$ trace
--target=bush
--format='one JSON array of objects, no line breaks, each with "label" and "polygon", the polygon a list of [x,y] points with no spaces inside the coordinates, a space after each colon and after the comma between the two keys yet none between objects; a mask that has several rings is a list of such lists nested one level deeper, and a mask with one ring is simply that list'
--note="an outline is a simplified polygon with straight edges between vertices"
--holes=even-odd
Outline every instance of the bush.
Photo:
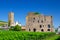
[{"label": "bush", "polygon": [[21,31],[21,26],[17,25],[15,26],[11,26],[9,30],[14,31]]},{"label": "bush", "polygon": [[21,26],[17,25],[14,27],[14,31],[21,31]]}]

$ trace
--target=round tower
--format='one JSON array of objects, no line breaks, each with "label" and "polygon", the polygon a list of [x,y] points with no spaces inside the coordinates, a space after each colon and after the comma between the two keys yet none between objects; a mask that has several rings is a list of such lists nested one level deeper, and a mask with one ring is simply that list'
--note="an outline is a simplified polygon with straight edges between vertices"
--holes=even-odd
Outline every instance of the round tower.
[{"label": "round tower", "polygon": [[14,13],[12,12],[10,12],[8,16],[9,16],[8,19],[8,26],[14,26]]}]

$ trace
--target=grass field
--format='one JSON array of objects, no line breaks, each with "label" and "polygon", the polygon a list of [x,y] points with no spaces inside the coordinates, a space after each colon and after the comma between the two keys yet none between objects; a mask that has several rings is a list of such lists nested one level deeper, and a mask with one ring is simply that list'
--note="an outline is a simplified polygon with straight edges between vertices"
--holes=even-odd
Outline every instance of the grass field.
[{"label": "grass field", "polygon": [[16,31],[0,31],[0,40],[53,40],[57,39],[59,35],[54,34],[56,33],[46,32],[28,32]]}]

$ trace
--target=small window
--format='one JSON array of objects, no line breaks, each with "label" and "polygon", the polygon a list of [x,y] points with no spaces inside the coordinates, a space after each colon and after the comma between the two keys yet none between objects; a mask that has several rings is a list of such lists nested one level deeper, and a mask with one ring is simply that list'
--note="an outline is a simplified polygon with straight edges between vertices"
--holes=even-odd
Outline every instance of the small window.
[{"label": "small window", "polygon": [[47,30],[50,31],[50,29]]},{"label": "small window", "polygon": [[43,31],[45,30],[41,29],[42,32],[45,32]]},{"label": "small window", "polygon": [[42,25],[40,25],[40,28],[42,28]]},{"label": "small window", "polygon": [[48,28],[50,28],[50,25],[48,25]]}]

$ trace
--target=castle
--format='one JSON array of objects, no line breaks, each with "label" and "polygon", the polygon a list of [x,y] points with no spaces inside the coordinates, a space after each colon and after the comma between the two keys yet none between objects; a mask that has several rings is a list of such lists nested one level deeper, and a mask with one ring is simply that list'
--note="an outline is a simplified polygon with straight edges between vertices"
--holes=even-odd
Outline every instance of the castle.
[{"label": "castle", "polygon": [[[54,32],[53,22],[52,17],[53,16],[47,16],[40,14],[36,12],[32,12],[28,13],[28,15],[26,17],[26,26],[24,26],[26,27],[22,26],[22,30],[24,30],[34,32]],[[14,13],[12,12],[9,13],[9,18],[8,22],[9,26],[15,26],[14,19]]]},{"label": "castle", "polygon": [[26,31],[39,32],[54,32],[53,22],[52,17],[53,16],[47,16],[40,14],[36,12],[33,12],[29,13],[26,17]]}]

